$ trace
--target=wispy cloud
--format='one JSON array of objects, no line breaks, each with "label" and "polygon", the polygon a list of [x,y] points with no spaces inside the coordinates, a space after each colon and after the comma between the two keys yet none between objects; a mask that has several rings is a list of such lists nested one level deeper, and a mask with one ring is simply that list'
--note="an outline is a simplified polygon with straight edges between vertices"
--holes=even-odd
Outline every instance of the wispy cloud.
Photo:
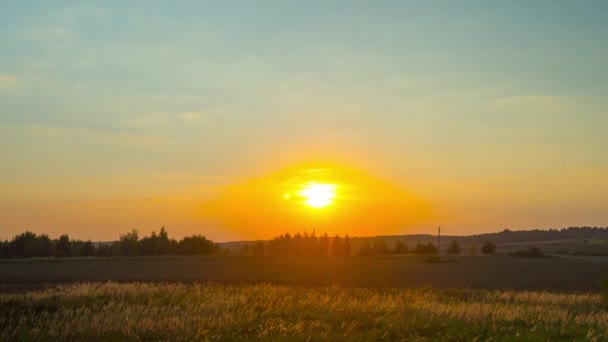
[{"label": "wispy cloud", "polygon": [[15,77],[8,75],[4,74],[0,74],[0,89],[9,87],[13,85],[17,82],[17,79]]},{"label": "wispy cloud", "polygon": [[196,112],[185,112],[177,114],[177,117],[180,121],[188,123],[192,123],[204,121],[205,117],[203,114]]},{"label": "wispy cloud", "polygon": [[162,129],[163,130],[171,130],[180,128],[184,124],[195,124],[204,122],[208,120],[207,116],[198,112],[151,112],[150,113],[123,118],[122,121],[126,126],[145,131],[156,130]]},{"label": "wispy cloud", "polygon": [[550,110],[562,109],[572,104],[571,101],[567,97],[563,97],[546,95],[521,95],[519,96],[514,96],[497,98],[492,102],[498,107],[504,109],[522,108],[521,107]]},{"label": "wispy cloud", "polygon": [[105,145],[128,146],[157,147],[171,145],[174,141],[162,135],[154,134],[141,134],[125,132],[116,132],[83,127],[73,127],[54,125],[30,124],[24,125],[0,125],[0,131],[12,132],[22,137],[27,136],[56,142],[61,139],[73,141],[101,143]]}]

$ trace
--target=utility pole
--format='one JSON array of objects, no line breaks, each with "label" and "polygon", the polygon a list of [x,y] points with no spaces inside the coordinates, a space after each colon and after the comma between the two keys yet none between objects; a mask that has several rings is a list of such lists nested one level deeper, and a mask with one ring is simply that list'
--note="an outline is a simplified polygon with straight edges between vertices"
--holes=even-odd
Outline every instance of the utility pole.
[{"label": "utility pole", "polygon": [[439,226],[438,229],[438,254],[440,254],[441,246],[441,241],[440,243],[441,235],[441,226]]}]

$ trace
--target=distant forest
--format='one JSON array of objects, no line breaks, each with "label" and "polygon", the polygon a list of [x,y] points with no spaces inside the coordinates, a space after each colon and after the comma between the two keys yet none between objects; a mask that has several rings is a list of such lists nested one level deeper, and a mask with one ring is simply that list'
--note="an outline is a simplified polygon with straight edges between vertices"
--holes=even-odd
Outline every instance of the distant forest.
[{"label": "distant forest", "polygon": [[[438,236],[428,235],[380,236],[374,237],[330,237],[326,234],[317,236],[315,232],[311,233],[284,234],[267,241],[248,241],[221,243],[215,243],[201,235],[187,236],[180,240],[170,239],[164,226],[159,233],[152,232],[150,236],[140,237],[136,230],[120,236],[119,240],[107,243],[94,243],[90,241],[75,240],[66,235],[62,235],[57,239],[52,239],[47,235],[34,233],[27,231],[14,237],[10,240],[0,241],[0,258],[59,257],[111,257],[134,256],[175,255],[212,255],[217,254],[259,256],[312,256],[331,257],[416,254],[423,255],[434,255],[441,251],[436,244]],[[608,238],[608,228],[590,227],[571,227],[562,229],[516,231],[506,230],[496,233],[465,236],[442,236],[441,252],[446,254],[476,253],[493,254],[496,248],[495,244],[548,241],[570,239]],[[460,244],[468,245],[465,251]]]},{"label": "distant forest", "polygon": [[536,242],[541,241],[546,241],[568,239],[601,238],[608,238],[608,227],[572,227],[560,229],[538,230],[528,230],[514,231],[506,229],[501,232],[467,236],[466,238],[474,240],[490,240],[496,243]]},{"label": "distant forest", "polygon": [[123,256],[179,255],[210,255],[216,253],[219,249],[215,243],[201,235],[187,236],[180,240],[170,239],[164,226],[157,235],[154,231],[150,236],[140,238],[136,230],[121,236],[118,241],[105,244],[95,244],[90,241],[73,240],[67,235],[62,235],[57,239],[51,239],[45,234],[38,235],[28,231],[16,236],[12,240],[0,242],[0,257],[9,258],[50,257],[88,257],[95,256],[100,257]]}]

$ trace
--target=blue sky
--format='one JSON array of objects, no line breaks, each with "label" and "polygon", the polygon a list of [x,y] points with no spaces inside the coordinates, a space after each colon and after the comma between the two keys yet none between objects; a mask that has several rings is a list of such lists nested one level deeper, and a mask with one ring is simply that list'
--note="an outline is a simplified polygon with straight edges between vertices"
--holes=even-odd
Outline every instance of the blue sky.
[{"label": "blue sky", "polygon": [[[448,221],[461,233],[494,230],[505,226],[527,228],[606,223],[608,209],[600,200],[608,188],[606,145],[608,74],[608,4],[603,1],[394,1],[226,2],[176,1],[11,1],[0,11],[0,137],[2,165],[0,169],[0,238],[26,228],[54,232],[69,227],[85,237],[105,237],[94,220],[78,213],[83,203],[116,201],[110,207],[122,214],[102,225],[117,227],[106,235],[132,228],[166,224],[187,232],[206,224],[197,219],[186,219],[176,213],[164,217],[144,214],[128,220],[131,207],[156,198],[205,198],[213,186],[227,184],[308,159],[335,160],[367,169],[431,200],[442,214],[436,221]],[[38,205],[46,208],[37,220],[25,215]],[[218,227],[210,233],[220,238],[233,237]],[[60,205],[70,220],[53,216]]]}]

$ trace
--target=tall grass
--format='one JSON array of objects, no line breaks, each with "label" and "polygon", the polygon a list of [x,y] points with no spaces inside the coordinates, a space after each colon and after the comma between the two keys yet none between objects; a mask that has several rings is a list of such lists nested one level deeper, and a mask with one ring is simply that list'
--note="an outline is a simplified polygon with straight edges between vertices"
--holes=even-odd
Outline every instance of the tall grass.
[{"label": "tall grass", "polygon": [[498,340],[599,340],[608,339],[608,313],[599,294],[581,294],[425,288],[413,289],[375,289],[344,287],[321,287],[309,288],[260,284],[255,285],[112,283],[83,283],[55,286],[44,289],[14,293],[0,293],[0,340],[89,340],[93,339],[116,340],[299,340],[303,341],[324,340],[484,340],[491,338]]}]

